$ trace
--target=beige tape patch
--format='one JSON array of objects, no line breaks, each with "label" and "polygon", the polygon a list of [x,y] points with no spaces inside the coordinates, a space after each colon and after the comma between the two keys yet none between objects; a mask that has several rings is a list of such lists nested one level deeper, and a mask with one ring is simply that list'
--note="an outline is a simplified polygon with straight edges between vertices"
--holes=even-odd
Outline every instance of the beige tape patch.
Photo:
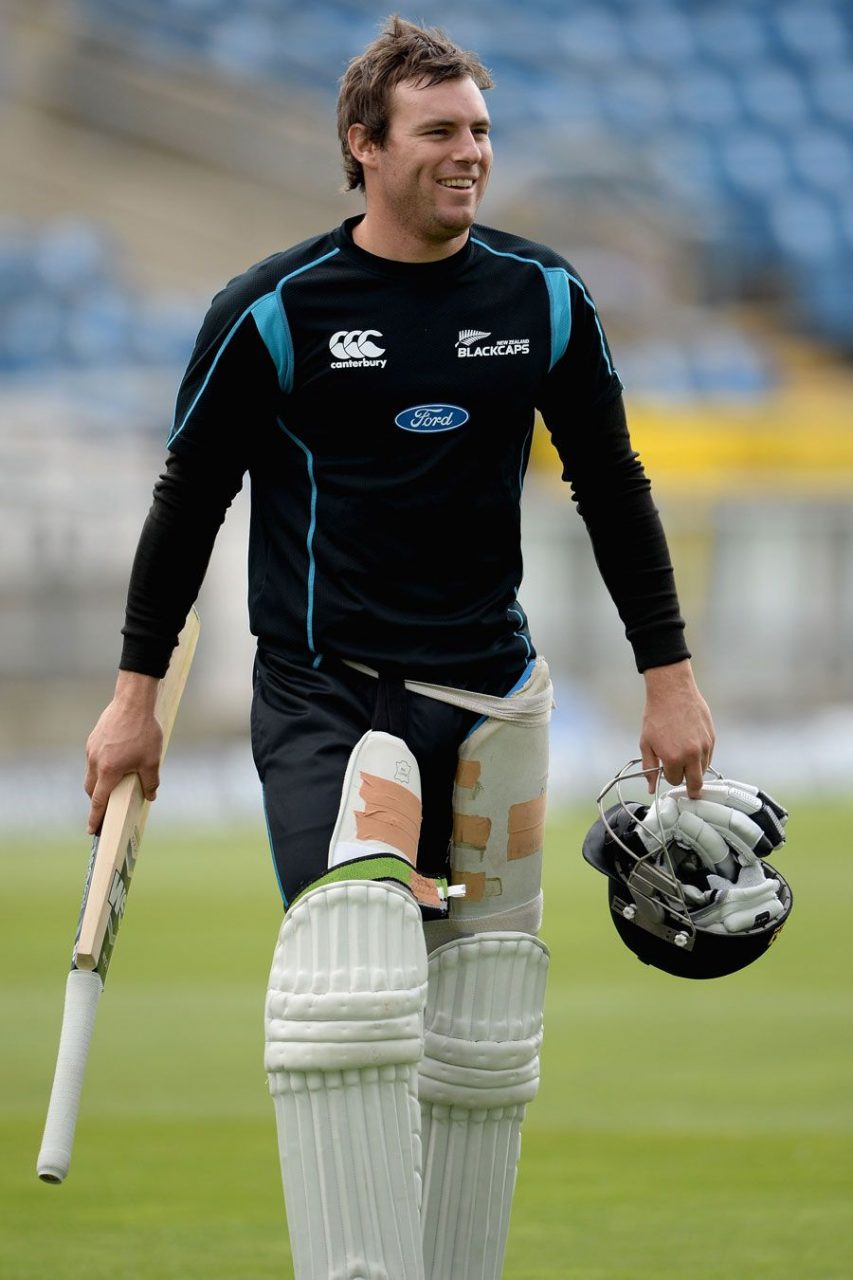
[{"label": "beige tape patch", "polygon": [[458,762],[455,780],[457,786],[473,790],[479,783],[481,772],[481,762],[477,760],[466,760],[460,759]]},{"label": "beige tape patch", "polygon": [[411,877],[410,888],[416,899],[420,904],[442,910],[446,905],[439,894],[436,881],[423,876],[417,872],[413,872]]},{"label": "beige tape patch", "polygon": [[491,830],[491,819],[481,816],[464,814],[454,811],[453,816],[453,842],[458,845],[471,847],[485,851]]},{"label": "beige tape patch", "polygon": [[454,885],[461,884],[466,887],[465,901],[469,903],[482,901],[486,894],[486,877],[484,872],[458,872],[454,871],[452,879]]},{"label": "beige tape patch", "polygon": [[532,800],[511,806],[508,815],[508,833],[507,858],[511,860],[528,857],[540,851],[543,846],[546,803],[545,793]]},{"label": "beige tape patch", "polygon": [[385,842],[397,849],[414,865],[416,861],[421,821],[422,804],[419,798],[403,785],[377,775],[361,772],[360,795],[365,805],[364,811],[355,810],[356,832],[359,839],[373,839]]}]

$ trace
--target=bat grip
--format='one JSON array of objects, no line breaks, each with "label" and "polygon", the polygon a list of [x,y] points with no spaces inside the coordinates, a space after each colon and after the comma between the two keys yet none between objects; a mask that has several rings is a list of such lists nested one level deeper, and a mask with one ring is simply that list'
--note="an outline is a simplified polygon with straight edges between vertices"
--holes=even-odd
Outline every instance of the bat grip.
[{"label": "bat grip", "polygon": [[54,1079],[37,1167],[38,1177],[49,1183],[61,1183],[68,1173],[85,1069],[98,1003],[103,987],[99,973],[74,969],[68,975],[61,1033]]}]

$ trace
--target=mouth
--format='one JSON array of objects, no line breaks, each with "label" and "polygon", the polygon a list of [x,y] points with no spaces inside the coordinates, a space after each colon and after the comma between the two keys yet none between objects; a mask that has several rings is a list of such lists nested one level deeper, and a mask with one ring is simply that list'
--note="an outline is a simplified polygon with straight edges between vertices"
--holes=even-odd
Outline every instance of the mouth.
[{"label": "mouth", "polygon": [[449,189],[454,189],[468,191],[472,190],[476,184],[476,180],[472,178],[438,178],[437,184]]}]

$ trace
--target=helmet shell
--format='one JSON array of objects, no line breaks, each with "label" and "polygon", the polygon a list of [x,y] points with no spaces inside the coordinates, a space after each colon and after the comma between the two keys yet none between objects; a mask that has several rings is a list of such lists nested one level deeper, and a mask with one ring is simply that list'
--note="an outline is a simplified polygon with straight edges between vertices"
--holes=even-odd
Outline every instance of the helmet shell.
[{"label": "helmet shell", "polygon": [[675,976],[694,979],[706,979],[726,976],[751,964],[769,949],[786,923],[794,898],[786,880],[769,864],[763,863],[767,873],[780,882],[780,894],[785,910],[784,915],[763,927],[735,934],[718,934],[697,927],[692,949],[680,948],[625,918],[618,909],[613,910],[614,898],[627,896],[627,889],[611,878],[608,883],[608,895],[613,922],[624,943],[644,963]]},{"label": "helmet shell", "polygon": [[[760,927],[739,933],[723,934],[696,927],[691,947],[680,947],[623,915],[622,906],[636,901],[627,880],[635,861],[627,850],[621,847],[608,828],[631,849],[636,823],[646,814],[646,806],[632,802],[616,804],[589,829],[583,844],[583,857],[608,878],[608,900],[611,918],[622,941],[644,963],[678,977],[704,979],[725,976],[748,966],[768,950],[786,923],[793,904],[793,894],[785,878],[767,862],[762,863],[767,875],[779,881],[779,895],[784,907],[782,916]],[[636,845],[637,856],[644,854],[642,846]]]}]

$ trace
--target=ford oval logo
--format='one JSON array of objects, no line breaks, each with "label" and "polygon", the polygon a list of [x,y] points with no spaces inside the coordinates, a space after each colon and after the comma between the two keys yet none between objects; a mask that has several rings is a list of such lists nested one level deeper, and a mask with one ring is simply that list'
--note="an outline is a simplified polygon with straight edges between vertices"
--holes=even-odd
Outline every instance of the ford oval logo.
[{"label": "ford oval logo", "polygon": [[419,433],[431,433],[449,431],[462,426],[469,418],[469,413],[459,406],[439,404],[417,405],[402,411],[395,418],[396,425],[404,430]]}]

